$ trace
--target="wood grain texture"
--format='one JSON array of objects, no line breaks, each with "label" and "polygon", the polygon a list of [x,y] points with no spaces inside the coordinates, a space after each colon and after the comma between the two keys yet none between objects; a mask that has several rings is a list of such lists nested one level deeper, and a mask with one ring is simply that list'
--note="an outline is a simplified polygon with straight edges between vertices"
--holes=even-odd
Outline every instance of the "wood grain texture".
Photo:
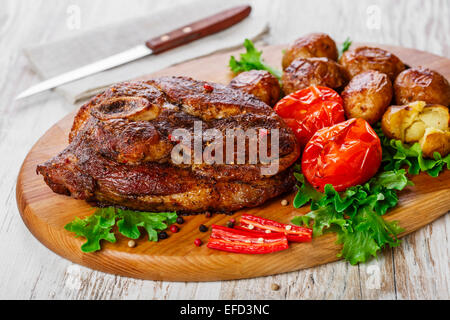
[{"label": "wood grain texture", "polygon": [[[27,299],[214,299],[218,298],[317,299],[404,299],[410,297],[425,299],[450,299],[450,240],[450,215],[446,215],[434,222],[403,238],[403,244],[394,250],[386,249],[379,259],[358,267],[352,267],[342,261],[284,274],[253,279],[216,282],[179,282],[147,281],[111,275],[79,266],[59,257],[36,240],[24,225],[18,211],[15,196],[15,184],[22,161],[34,143],[56,122],[77,107],[67,104],[57,93],[49,92],[18,102],[12,101],[18,93],[41,80],[30,68],[20,49],[27,45],[52,41],[135,16],[170,7],[176,9],[177,4],[190,2],[190,0],[161,1],[157,0],[128,0],[125,6],[121,1],[99,0],[4,0],[0,14],[0,125],[0,153],[2,157],[0,171],[0,249],[3,257],[0,261],[0,298]],[[271,44],[287,43],[308,32],[327,32],[339,42],[350,36],[353,40],[384,43],[423,50],[450,58],[450,3],[446,0],[366,0],[352,1],[351,5],[341,1],[329,0],[279,0],[275,1],[253,0],[244,2],[265,7],[271,30],[264,40]],[[71,5],[79,6],[81,13],[81,24],[79,29],[68,28],[67,22],[69,17],[68,10]],[[380,10],[381,23],[378,28],[369,27],[370,10],[376,5]],[[280,291],[271,291],[269,285],[274,282],[280,285]]]},{"label": "wood grain texture", "polygon": [[[53,193],[44,182],[42,177],[35,174],[36,166],[55,155],[67,146],[67,137],[75,114],[70,114],[55,125],[39,140],[26,157],[18,178],[16,195],[20,212],[25,223],[32,233],[47,247],[58,254],[76,263],[105,272],[143,279],[175,281],[206,281],[248,278],[282,273],[312,267],[337,260],[337,254],[340,250],[340,246],[335,244],[336,237],[330,234],[315,238],[311,243],[291,244],[290,250],[264,255],[249,255],[228,253],[209,249],[204,246],[198,248],[193,245],[194,239],[199,238],[206,244],[209,233],[200,233],[197,228],[202,224],[209,226],[213,224],[225,225],[231,217],[218,214],[209,219],[202,215],[187,217],[179,233],[171,235],[167,240],[156,243],[148,242],[144,237],[139,240],[136,248],[128,248],[126,238],[119,237],[117,244],[103,243],[103,249],[99,252],[87,254],[81,252],[80,245],[85,240],[75,237],[62,227],[76,217],[87,216],[94,211],[86,202]],[[450,208],[450,171],[446,170],[437,179],[424,174],[411,178],[416,185],[401,192],[399,205],[386,216],[386,220],[397,220],[405,230],[403,236],[414,231],[447,213]],[[239,51],[229,53],[218,54],[184,63],[159,72],[158,75],[167,74],[172,75],[177,74],[190,76],[197,79],[228,83],[232,76],[228,70],[227,64],[230,54],[236,55]],[[416,50],[382,46],[397,55],[410,66],[422,65],[441,71],[445,76],[450,77],[450,60]],[[295,216],[307,213],[308,207],[295,210],[292,206],[282,207],[279,197],[259,207],[238,211],[233,217],[238,219],[241,213],[245,212],[287,223]],[[267,61],[274,65],[280,64],[282,46],[263,47]],[[295,193],[282,196],[291,203]]]}]

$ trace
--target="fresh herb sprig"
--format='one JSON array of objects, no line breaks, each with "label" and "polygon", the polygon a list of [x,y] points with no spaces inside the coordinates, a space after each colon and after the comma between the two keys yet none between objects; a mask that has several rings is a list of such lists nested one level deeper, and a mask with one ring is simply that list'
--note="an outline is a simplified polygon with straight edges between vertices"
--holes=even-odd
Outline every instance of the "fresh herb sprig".
[{"label": "fresh herb sprig", "polygon": [[339,51],[339,57],[341,57],[343,53],[347,51],[350,47],[352,43],[351,39],[348,36],[344,42],[343,42],[340,50]]},{"label": "fresh herb sprig", "polygon": [[82,219],[77,217],[71,222],[67,224],[64,228],[69,231],[75,233],[77,238],[81,236],[86,238],[86,242],[80,247],[83,252],[93,252],[101,249],[101,240],[105,240],[115,244],[116,238],[112,228],[117,225],[119,232],[126,237],[133,239],[139,238],[141,234],[139,228],[141,227],[147,232],[149,241],[158,241],[158,232],[167,229],[169,225],[175,223],[178,215],[174,212],[153,213],[127,210],[111,207],[97,209],[92,215]]},{"label": "fresh herb sprig", "polygon": [[279,79],[281,79],[281,71],[275,69],[266,64],[265,63],[262,58],[262,51],[258,51],[251,40],[245,38],[244,46],[247,52],[240,54],[240,60],[238,60],[233,56],[230,57],[229,64],[230,69],[235,73],[253,70],[265,70],[269,72]]}]

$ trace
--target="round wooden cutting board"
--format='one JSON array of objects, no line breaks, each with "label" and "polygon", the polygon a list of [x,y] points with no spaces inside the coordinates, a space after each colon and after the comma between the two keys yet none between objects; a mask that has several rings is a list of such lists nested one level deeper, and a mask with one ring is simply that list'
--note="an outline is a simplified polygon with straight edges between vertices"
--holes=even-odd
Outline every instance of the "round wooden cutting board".
[{"label": "round wooden cutting board", "polygon": [[[194,239],[199,238],[206,244],[210,232],[200,233],[198,228],[201,223],[209,227],[213,224],[224,225],[232,217],[215,213],[210,219],[200,215],[187,217],[179,233],[171,234],[168,239],[156,243],[147,241],[146,236],[139,239],[135,248],[128,248],[126,239],[117,233],[117,243],[102,242],[103,250],[93,253],[84,253],[79,249],[84,240],[65,230],[63,226],[76,217],[83,217],[92,214],[94,209],[83,201],[53,193],[43,180],[42,176],[36,175],[36,166],[54,156],[67,146],[68,134],[75,113],[72,113],[57,123],[45,133],[33,147],[25,159],[18,177],[16,193],[18,206],[24,222],[37,239],[54,252],[76,263],[95,269],[114,274],[144,279],[175,281],[206,281],[247,278],[269,275],[307,268],[337,260],[336,254],[340,251],[340,246],[335,244],[336,237],[331,233],[314,239],[311,243],[303,243],[291,244],[289,250],[263,255],[252,255],[229,253],[209,249],[204,245],[198,248],[194,244]],[[399,205],[384,217],[388,220],[398,220],[405,231],[402,236],[412,232],[445,214],[450,210],[450,171],[447,170],[436,179],[424,174],[411,178],[416,185],[401,191]],[[203,80],[227,83],[232,76],[228,70],[228,60],[231,53],[221,53],[180,64],[156,73],[150,76],[173,75],[184,75]],[[296,210],[291,205],[294,193],[274,199],[259,207],[236,212],[233,217],[238,218],[242,212],[259,215],[286,223],[294,216],[308,213],[308,206]],[[410,66],[422,65],[438,71],[450,80],[450,60],[424,52],[397,47],[379,46],[394,53]],[[280,66],[281,51],[285,46],[263,47],[265,61],[274,66]],[[289,206],[284,207],[279,203],[283,199],[289,199]]]}]

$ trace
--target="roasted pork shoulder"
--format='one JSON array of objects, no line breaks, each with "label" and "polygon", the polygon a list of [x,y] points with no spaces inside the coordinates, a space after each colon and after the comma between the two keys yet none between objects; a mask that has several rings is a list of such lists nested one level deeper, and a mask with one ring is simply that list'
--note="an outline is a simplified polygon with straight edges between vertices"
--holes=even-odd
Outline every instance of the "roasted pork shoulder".
[{"label": "roasted pork shoulder", "polygon": [[[177,211],[181,213],[196,213],[206,211],[231,212],[240,208],[257,206],[274,197],[292,189],[294,182],[292,166],[299,156],[300,150],[293,133],[273,111],[270,107],[250,94],[222,85],[198,81],[184,77],[167,77],[138,82],[121,83],[113,86],[81,107],[76,116],[69,137],[69,146],[52,159],[38,166],[37,171],[54,192],[103,205],[115,205],[143,211]],[[267,135],[269,145],[275,128],[278,133],[277,155],[271,144],[267,151],[271,158],[271,164],[276,163],[276,171],[268,173],[262,170],[270,165],[266,162],[252,162],[252,150],[261,158],[261,149],[256,147],[250,135],[245,137],[243,145],[244,157],[239,159],[238,147],[231,143],[239,139],[228,135],[230,130],[238,130]],[[209,153],[213,156],[219,155],[222,150],[228,161],[198,161],[192,151],[184,154],[183,162],[174,156],[174,148],[181,150],[195,148],[196,127],[200,126],[203,132],[210,132],[223,137],[223,144]],[[211,149],[211,140],[216,145],[217,140],[208,139],[203,135],[200,139],[201,150]],[[185,140],[174,133],[181,129],[195,139]],[[231,154],[224,147],[229,141],[233,147]]]}]

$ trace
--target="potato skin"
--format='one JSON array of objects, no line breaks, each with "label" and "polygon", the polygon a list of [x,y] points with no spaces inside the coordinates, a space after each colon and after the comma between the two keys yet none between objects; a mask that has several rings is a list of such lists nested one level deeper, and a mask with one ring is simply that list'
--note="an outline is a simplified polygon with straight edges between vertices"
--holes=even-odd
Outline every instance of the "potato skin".
[{"label": "potato skin", "polygon": [[445,106],[434,104],[427,104],[423,101],[416,101],[406,105],[389,107],[383,116],[381,124],[384,134],[391,139],[397,139],[407,143],[412,143],[419,142],[424,156],[429,158],[433,158],[433,152],[439,152],[444,158],[450,151],[450,129],[449,131],[450,120],[449,109]]},{"label": "potato skin", "polygon": [[286,50],[283,56],[282,60],[282,64],[283,70],[287,68],[295,59],[300,58],[325,57],[330,59],[336,61],[338,57],[338,52],[336,44],[332,38],[326,34],[322,33],[312,33],[299,38],[292,43]]},{"label": "potato skin", "polygon": [[339,91],[341,89],[348,83],[349,75],[345,69],[334,61],[327,58],[298,58],[292,62],[290,66],[283,72],[282,79],[283,90],[286,95],[296,91],[306,88],[313,85],[325,86]]},{"label": "potato skin", "polygon": [[419,113],[423,108],[426,104],[423,102],[417,102],[421,104],[417,108],[413,105],[403,105],[399,106],[395,105],[389,107],[384,114],[382,118],[381,125],[383,133],[390,139],[396,139],[405,142],[405,129],[410,126]]},{"label": "potato skin", "polygon": [[395,81],[394,86],[396,101],[397,104],[404,104],[415,101],[424,101],[431,104],[438,104],[446,106],[450,106],[450,83],[439,73],[429,69],[421,67],[416,67],[405,70],[399,74]]},{"label": "potato skin", "polygon": [[344,102],[344,109],[347,118],[364,118],[369,124],[373,124],[380,120],[385,111],[391,102],[393,94],[393,89],[392,84],[389,78],[386,74],[377,71],[369,70],[358,74],[350,81],[341,94]]},{"label": "potato skin", "polygon": [[250,71],[242,72],[234,78],[231,81],[229,85],[232,88],[242,90],[246,92],[255,96],[270,106],[274,106],[278,101],[280,99],[281,89],[277,78],[269,72],[264,70],[252,70]]},{"label": "potato skin", "polygon": [[405,69],[403,62],[395,55],[385,50],[379,48],[363,46],[364,47],[358,47],[344,52],[339,61],[348,71],[352,77],[363,71],[372,70],[378,71],[387,74],[393,82],[398,74]]},{"label": "potato skin", "polygon": [[443,133],[443,132],[431,129],[426,129],[424,136],[420,142],[421,147],[424,157],[430,158],[434,158],[434,152],[438,152],[442,156],[446,156],[450,151],[450,132],[447,131]]}]

